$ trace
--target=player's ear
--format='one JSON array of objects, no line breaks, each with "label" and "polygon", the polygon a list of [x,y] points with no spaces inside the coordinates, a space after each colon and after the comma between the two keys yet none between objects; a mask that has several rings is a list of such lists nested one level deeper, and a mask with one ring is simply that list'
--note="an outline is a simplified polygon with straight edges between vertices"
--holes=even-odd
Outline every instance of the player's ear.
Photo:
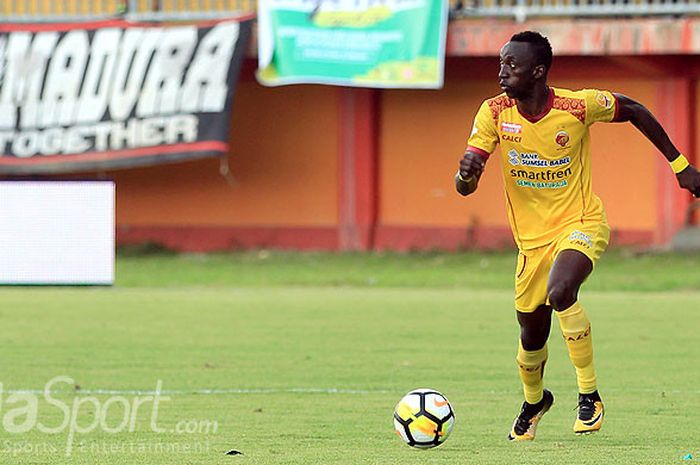
[{"label": "player's ear", "polygon": [[534,67],[533,72],[533,78],[538,79],[542,78],[545,74],[546,70],[544,65],[538,65]]}]

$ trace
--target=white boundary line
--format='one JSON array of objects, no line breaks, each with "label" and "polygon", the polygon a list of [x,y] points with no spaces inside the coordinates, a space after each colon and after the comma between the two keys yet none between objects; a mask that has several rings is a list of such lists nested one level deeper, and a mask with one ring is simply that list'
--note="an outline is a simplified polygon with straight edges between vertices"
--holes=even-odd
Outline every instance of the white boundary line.
[{"label": "white boundary line", "polygon": [[[336,394],[359,395],[380,394],[395,393],[395,391],[385,390],[362,390],[331,388],[293,388],[281,389],[269,388],[251,389],[231,388],[229,389],[168,390],[166,389],[158,391],[152,390],[123,390],[101,389],[81,389],[72,391],[66,390],[51,390],[47,392],[52,395],[137,395],[135,396],[150,395],[216,395],[239,394],[269,394],[288,393],[311,394]],[[11,394],[23,394],[42,395],[46,393],[46,390],[30,389],[21,389],[19,390],[3,390],[2,393]]]},{"label": "white boundary line", "polygon": [[[49,395],[76,395],[80,396],[97,395],[131,395],[136,396],[159,395],[237,395],[260,394],[282,394],[286,393],[299,394],[329,394],[352,395],[393,394],[400,394],[404,391],[381,389],[370,389],[314,388],[230,388],[226,389],[159,390],[135,390],[101,389],[57,390],[48,390]],[[625,389],[607,388],[605,392],[616,394],[625,393],[652,393],[662,395],[700,394],[700,390],[654,389]],[[0,395],[24,394],[37,395],[43,395],[48,391],[40,389],[1,389]],[[485,392],[491,395],[511,394],[511,391],[491,391]]]}]

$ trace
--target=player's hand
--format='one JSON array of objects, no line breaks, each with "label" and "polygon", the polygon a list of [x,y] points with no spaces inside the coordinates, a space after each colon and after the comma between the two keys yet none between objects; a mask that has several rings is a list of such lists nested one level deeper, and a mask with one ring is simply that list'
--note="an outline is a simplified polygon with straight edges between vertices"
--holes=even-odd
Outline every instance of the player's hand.
[{"label": "player's hand", "polygon": [[696,198],[700,198],[700,174],[694,166],[690,165],[688,167],[676,175],[679,184],[682,188],[686,189],[692,193]]},{"label": "player's hand", "polygon": [[485,161],[483,157],[475,152],[467,151],[460,161],[459,172],[460,176],[464,179],[475,177],[479,178],[484,170]]}]

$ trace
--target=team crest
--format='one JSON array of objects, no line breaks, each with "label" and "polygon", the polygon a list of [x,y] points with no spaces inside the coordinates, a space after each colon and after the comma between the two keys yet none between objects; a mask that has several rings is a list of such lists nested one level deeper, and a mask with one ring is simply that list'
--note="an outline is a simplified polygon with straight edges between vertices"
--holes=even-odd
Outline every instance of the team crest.
[{"label": "team crest", "polygon": [[556,133],[555,139],[556,143],[562,147],[566,147],[570,139],[570,138],[569,134],[565,131],[562,130]]},{"label": "team crest", "polygon": [[612,107],[612,100],[606,95],[602,93],[598,93],[596,96],[596,102],[602,107],[608,109]]}]

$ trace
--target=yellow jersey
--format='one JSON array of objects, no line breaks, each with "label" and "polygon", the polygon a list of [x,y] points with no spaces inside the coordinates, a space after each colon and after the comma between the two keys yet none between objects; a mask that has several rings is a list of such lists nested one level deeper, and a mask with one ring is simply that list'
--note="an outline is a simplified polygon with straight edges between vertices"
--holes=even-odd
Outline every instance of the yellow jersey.
[{"label": "yellow jersey", "polygon": [[602,201],[592,192],[592,183],[589,126],[598,121],[609,122],[614,120],[618,105],[613,94],[603,90],[587,89],[575,91],[550,87],[548,101],[543,113],[534,117],[521,115],[515,101],[504,93],[484,101],[478,111],[468,143],[468,149],[487,157],[494,151],[497,144],[501,146],[502,167],[509,220],[517,246],[524,251],[550,244],[562,230],[577,223],[606,222]]}]

